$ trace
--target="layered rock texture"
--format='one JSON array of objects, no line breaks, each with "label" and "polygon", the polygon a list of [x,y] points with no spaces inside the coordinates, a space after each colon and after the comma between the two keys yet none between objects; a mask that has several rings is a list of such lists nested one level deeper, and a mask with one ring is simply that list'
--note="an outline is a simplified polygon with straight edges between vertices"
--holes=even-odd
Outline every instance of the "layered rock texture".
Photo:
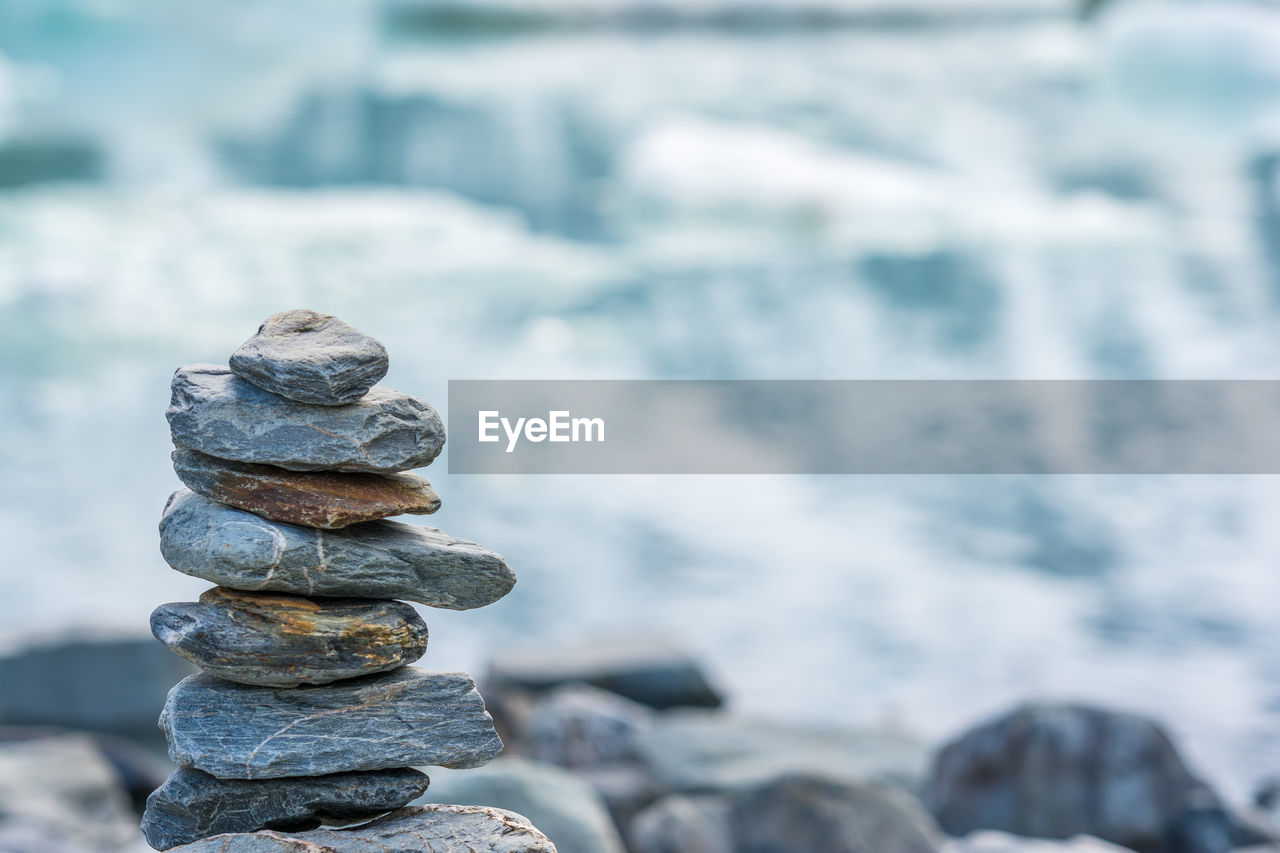
[{"label": "layered rock texture", "polygon": [[525,818],[512,812],[481,806],[429,805],[402,809],[366,825],[348,830],[319,829],[305,832],[289,833],[266,831],[249,834],[220,835],[174,849],[187,853],[369,853],[388,853],[392,851],[417,851],[427,853],[556,853],[556,847]]},{"label": "layered rock texture", "polygon": [[[174,468],[187,488],[171,495],[160,524],[162,554],[173,569],[218,583],[195,602],[162,604],[151,616],[152,631],[163,644],[202,670],[171,689],[159,721],[178,769],[149,797],[142,829],[153,848],[204,850],[404,850],[555,851],[549,841],[522,818],[495,810],[455,807],[401,808],[427,790],[428,778],[413,766],[480,767],[502,751],[502,743],[473,680],[466,674],[408,667],[427,652],[428,627],[407,600],[458,611],[483,606],[504,597],[516,580],[501,556],[437,530],[381,520],[399,514],[436,512],[441,501],[426,479],[403,472],[430,463],[444,446],[444,429],[436,412],[421,400],[376,386],[389,367],[383,345],[335,318],[308,310],[273,315],[231,358],[231,369],[201,365],[177,370],[168,415],[174,445]],[[315,828],[364,822],[398,808],[389,817],[354,828]]]},{"label": "layered rock texture", "polygon": [[395,669],[418,659],[427,651],[428,628],[413,607],[398,601],[350,599],[316,599],[280,594],[262,594],[217,587],[202,594],[198,603],[163,604],[151,614],[152,631],[164,644],[213,676],[244,684],[283,687],[325,683]]},{"label": "layered rock texture", "polygon": [[387,373],[389,362],[387,352],[379,342],[332,316],[306,310],[292,310],[273,315],[262,324],[257,333],[232,354],[228,364],[233,373],[260,388],[298,402],[321,405],[343,405],[359,401]]},{"label": "layered rock texture", "polygon": [[466,610],[491,604],[508,594],[516,578],[499,555],[472,542],[456,538],[435,529],[387,521],[357,524],[336,532],[269,521],[183,490],[171,495],[160,524],[162,554],[172,569],[232,588],[284,592],[306,595],[405,599],[444,609]]},{"label": "layered rock texture", "polygon": [[271,520],[323,529],[339,529],[358,523],[403,514],[432,514],[440,508],[441,500],[426,479],[410,474],[381,475],[358,473],[293,472],[271,466],[226,461],[190,449],[178,449],[172,454],[175,470],[184,484],[194,491],[215,501],[250,512]]}]

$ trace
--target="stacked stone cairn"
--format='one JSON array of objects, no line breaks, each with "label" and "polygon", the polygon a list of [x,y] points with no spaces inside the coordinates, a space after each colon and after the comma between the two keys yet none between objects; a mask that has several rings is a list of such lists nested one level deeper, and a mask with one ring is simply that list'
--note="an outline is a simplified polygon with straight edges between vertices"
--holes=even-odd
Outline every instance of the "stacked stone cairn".
[{"label": "stacked stone cairn", "polygon": [[163,604],[151,616],[152,631],[161,642],[202,669],[172,688],[159,721],[178,769],[149,798],[142,828],[152,848],[169,849],[223,833],[259,833],[243,850],[260,849],[262,835],[323,833],[327,849],[367,849],[357,830],[314,829],[362,823],[398,809],[382,821],[383,837],[410,838],[410,849],[451,849],[454,842],[476,843],[486,820],[496,820],[501,849],[554,850],[526,821],[528,844],[513,846],[509,813],[441,806],[401,809],[426,791],[429,779],[416,766],[471,768],[484,765],[503,748],[474,681],[465,673],[428,671],[408,666],[427,651],[428,629],[409,601],[457,611],[480,607],[504,597],[516,578],[498,554],[430,528],[383,520],[402,513],[433,514],[441,503],[428,481],[405,471],[431,464],[446,442],[442,422],[432,407],[414,397],[376,385],[389,369],[384,346],[334,317],[298,309],[273,316],[230,359],[229,368],[200,365],[177,370],[168,413],[176,472],[187,488],[171,495],[160,523],[162,556],[177,571],[217,583],[195,602]]}]

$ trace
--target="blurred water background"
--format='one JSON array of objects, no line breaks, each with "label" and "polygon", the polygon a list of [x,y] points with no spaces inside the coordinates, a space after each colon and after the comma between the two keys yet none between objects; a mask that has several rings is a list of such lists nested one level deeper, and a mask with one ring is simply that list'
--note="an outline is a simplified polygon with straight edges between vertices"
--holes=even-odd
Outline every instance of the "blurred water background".
[{"label": "blurred water background", "polygon": [[[181,363],[223,360],[269,313],[300,306],[334,313],[383,340],[393,357],[387,384],[444,406],[448,378],[1278,378],[1280,345],[1280,6],[1257,3],[1114,3],[1086,18],[1067,0],[810,0],[375,2],[371,0],[4,0],[0,5],[0,572],[0,628],[15,635],[101,627],[142,631],[155,604],[190,598],[206,585],[166,569],[154,529],[174,478],[163,416],[171,371]],[[737,708],[775,717],[894,724],[936,738],[1029,695],[1083,698],[1157,714],[1211,780],[1237,796],[1280,763],[1280,482],[1267,477],[845,478],[451,478],[440,461],[428,473],[446,502],[430,523],[503,552],[521,580],[503,603],[472,613],[430,612],[429,667],[478,669],[491,648],[531,638],[580,638],[611,630],[671,633],[702,654]]]}]

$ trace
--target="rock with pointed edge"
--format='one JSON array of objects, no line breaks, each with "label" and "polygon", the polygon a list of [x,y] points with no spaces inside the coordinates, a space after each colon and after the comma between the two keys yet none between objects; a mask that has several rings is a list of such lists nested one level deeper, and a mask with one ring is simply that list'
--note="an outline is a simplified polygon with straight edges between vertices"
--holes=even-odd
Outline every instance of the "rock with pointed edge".
[{"label": "rock with pointed edge", "polygon": [[181,767],[148,797],[141,827],[149,845],[160,851],[218,834],[254,832],[266,828],[304,830],[326,823],[342,823],[371,818],[402,807],[426,791],[430,780],[423,772],[408,768],[274,780],[221,780],[199,770]]},{"label": "rock with pointed edge", "polygon": [[151,616],[151,630],[161,642],[211,675],[240,683],[282,687],[325,683],[391,670],[419,659],[427,649],[428,629],[414,608],[402,602],[359,599],[314,599],[278,593],[252,593],[217,587],[202,593],[199,603],[172,603],[159,606]]},{"label": "rock with pointed edge", "polygon": [[404,599],[446,609],[465,610],[487,605],[502,598],[513,586],[516,578],[499,555],[471,542],[451,537],[438,530],[390,521],[368,522],[336,531],[324,531],[275,522],[214,502],[184,489],[171,495],[160,524],[162,555],[175,570],[236,589],[273,591],[322,596]]},{"label": "rock with pointed edge", "polygon": [[272,466],[222,460],[187,448],[178,448],[172,454],[175,470],[184,484],[194,491],[216,501],[277,521],[324,529],[339,529],[353,524],[403,514],[431,514],[440,508],[440,498],[426,479],[410,474],[381,475],[364,473],[294,472]]},{"label": "rock with pointed edge", "polygon": [[431,672],[407,666],[392,672],[323,685],[284,689],[236,684],[201,673],[182,680],[170,693],[159,720],[168,740],[170,757],[181,766],[194,767],[223,779],[265,779],[426,765],[460,768],[481,767],[501,751],[502,743],[471,677],[459,672]]},{"label": "rock with pointed edge", "polygon": [[363,826],[347,829],[322,829],[286,834],[272,831],[215,836],[174,850],[183,853],[342,853],[462,853],[556,853],[556,847],[526,819],[515,813],[483,806],[430,805],[405,808]]},{"label": "rock with pointed edge", "polygon": [[378,341],[333,316],[303,309],[275,313],[264,322],[255,334],[230,356],[229,367],[236,375],[262,389],[298,402],[317,405],[337,406],[356,402],[386,375],[389,365],[387,351]]},{"label": "rock with pointed edge", "polygon": [[264,390],[235,376],[227,368],[210,365],[180,367],[173,376],[171,401],[166,413],[174,443],[221,459],[271,465],[296,471],[332,470],[386,474],[426,466],[438,455],[445,441],[444,427],[434,408],[415,398],[377,385],[356,402],[342,406],[317,406],[293,401]]}]

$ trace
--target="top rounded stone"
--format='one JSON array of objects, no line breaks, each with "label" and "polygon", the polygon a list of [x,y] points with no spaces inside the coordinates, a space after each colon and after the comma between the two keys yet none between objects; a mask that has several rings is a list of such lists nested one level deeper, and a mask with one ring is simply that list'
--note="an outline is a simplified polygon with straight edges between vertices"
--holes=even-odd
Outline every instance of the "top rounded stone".
[{"label": "top rounded stone", "polygon": [[334,406],[355,403],[386,375],[389,365],[387,352],[381,343],[333,316],[304,309],[296,309],[276,314],[264,321],[256,333],[230,357],[229,368],[239,377],[266,391],[303,403]]}]

